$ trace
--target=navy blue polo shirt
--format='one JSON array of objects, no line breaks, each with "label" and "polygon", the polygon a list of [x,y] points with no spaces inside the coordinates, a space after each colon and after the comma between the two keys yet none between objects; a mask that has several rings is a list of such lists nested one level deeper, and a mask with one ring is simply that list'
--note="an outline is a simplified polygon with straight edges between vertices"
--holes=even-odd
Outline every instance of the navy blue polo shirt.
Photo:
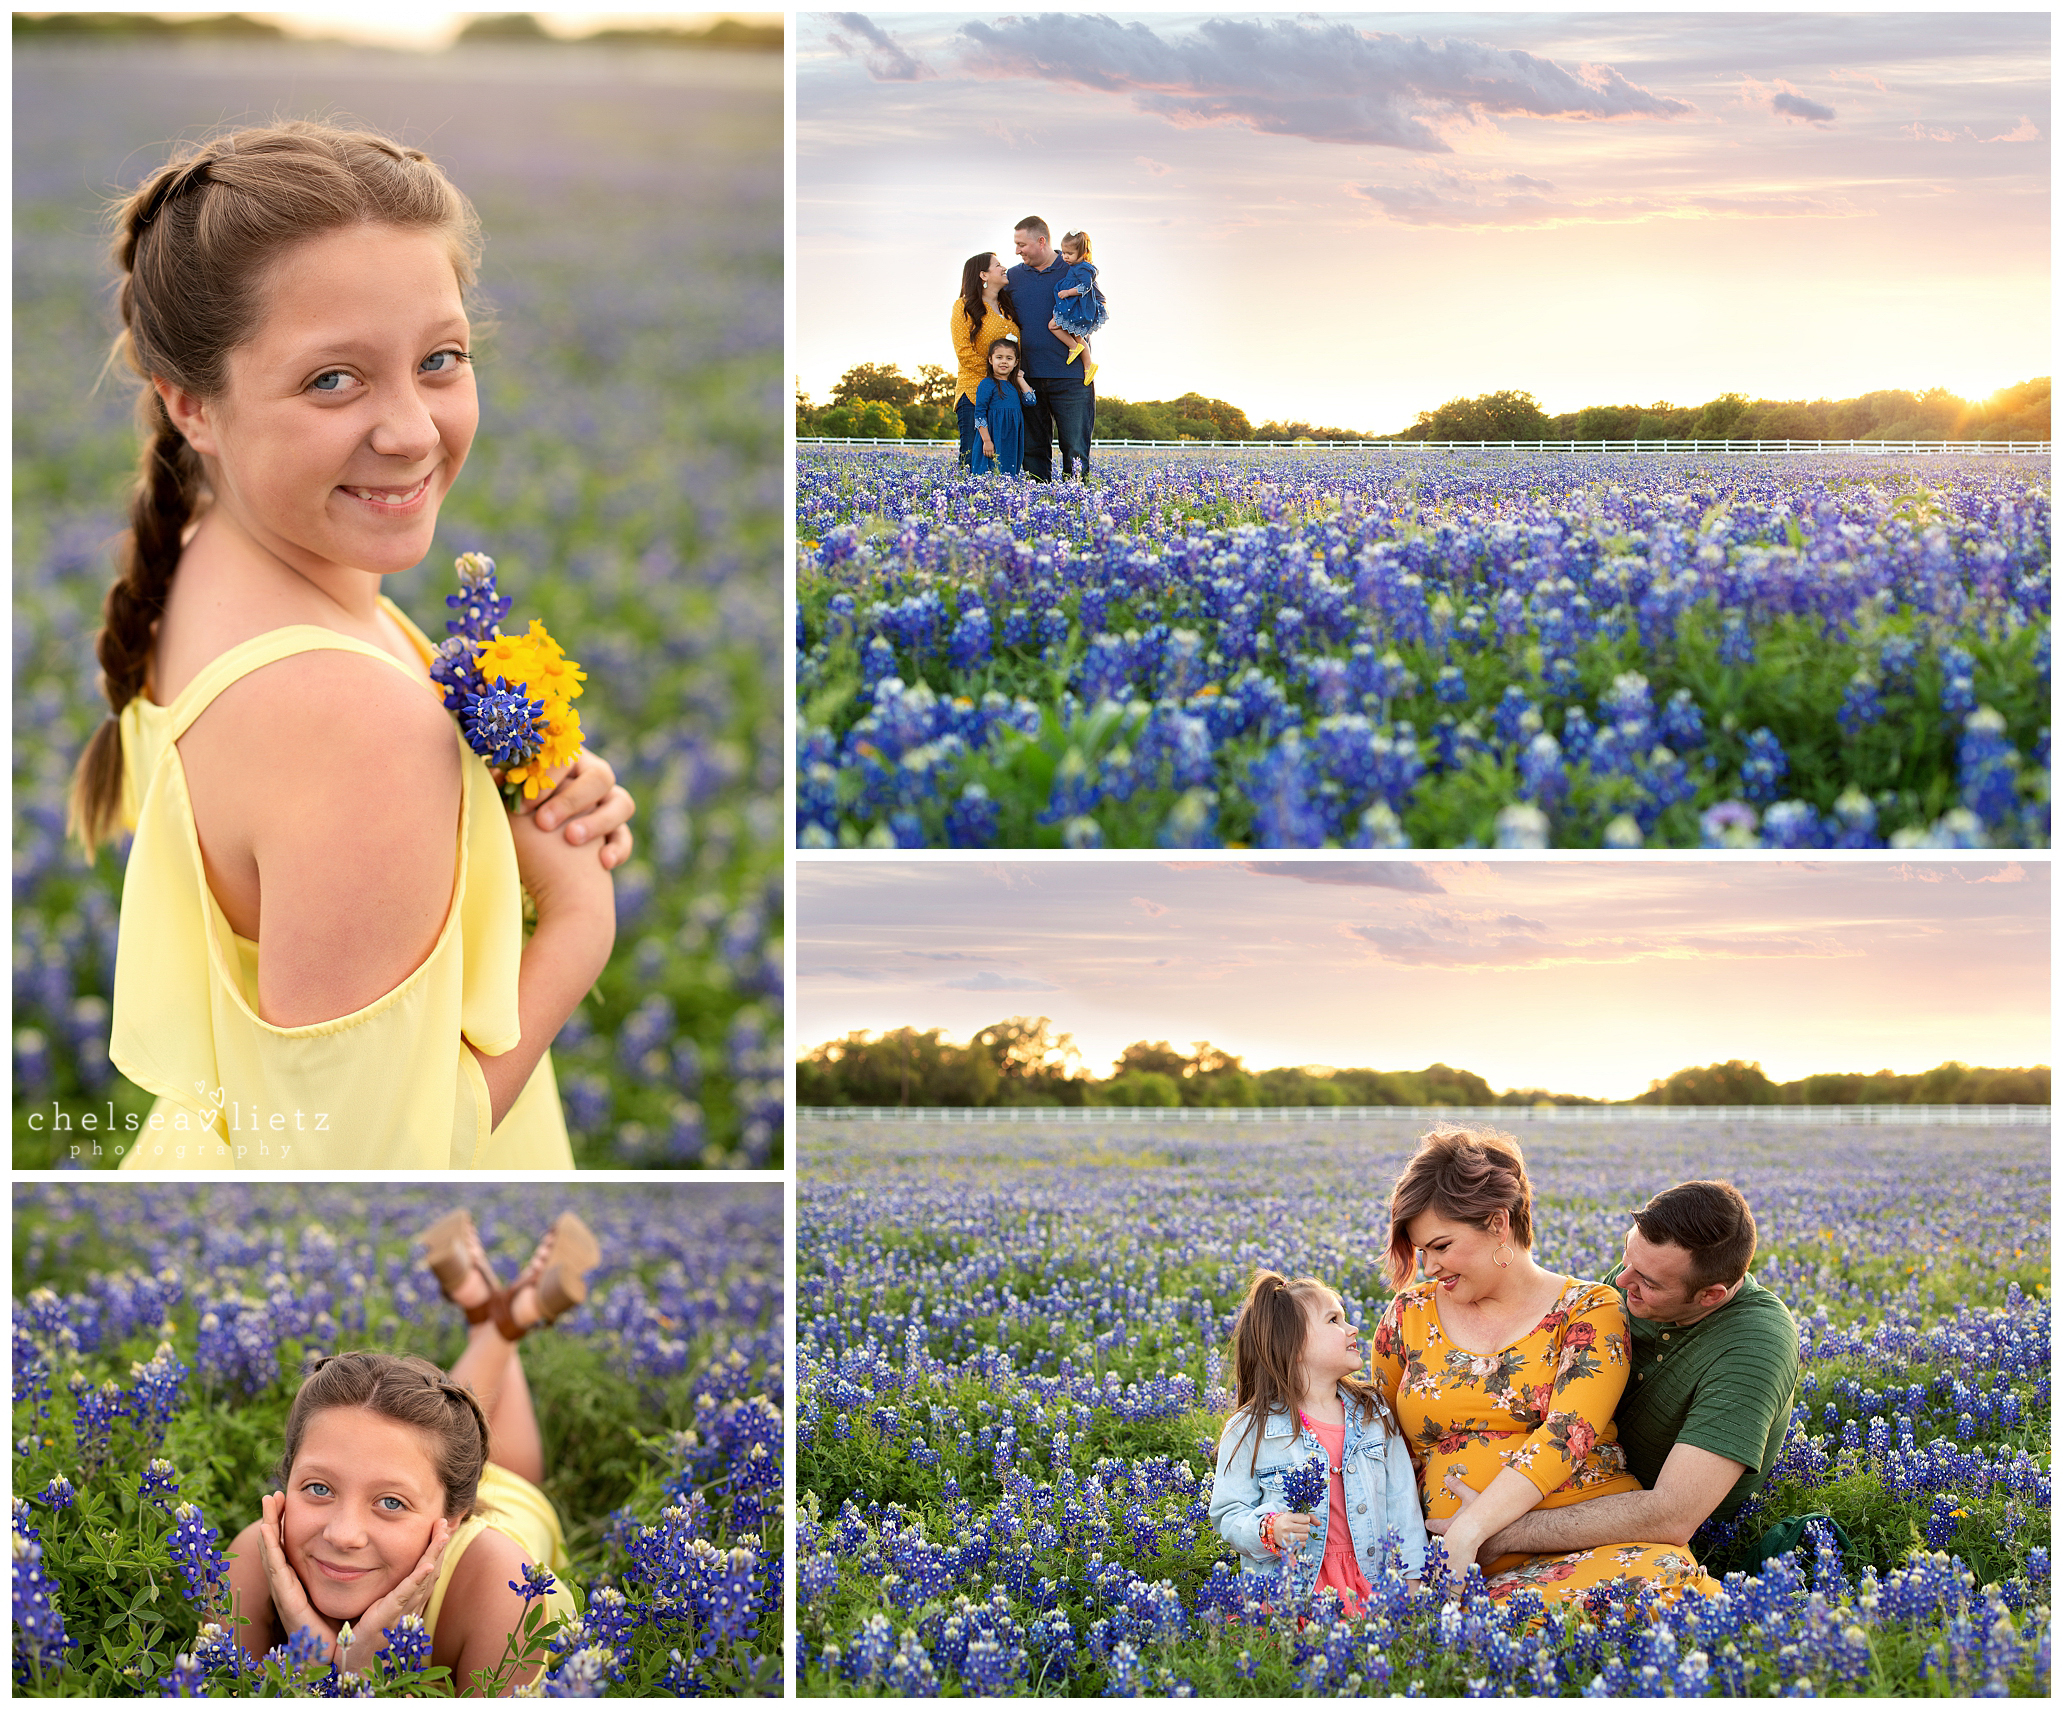
[{"label": "navy blue polo shirt", "polygon": [[1068,347],[1048,328],[1057,302],[1057,292],[1064,283],[1069,264],[1055,251],[1051,265],[1038,271],[1021,261],[1008,270],[1008,281],[1021,331],[1023,370],[1033,380],[1077,377],[1082,370],[1067,363]]}]

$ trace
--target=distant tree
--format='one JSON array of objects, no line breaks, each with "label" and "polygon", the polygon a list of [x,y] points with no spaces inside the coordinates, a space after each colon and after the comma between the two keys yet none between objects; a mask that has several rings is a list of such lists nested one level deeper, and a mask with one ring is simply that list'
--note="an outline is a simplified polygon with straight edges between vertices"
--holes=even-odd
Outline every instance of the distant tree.
[{"label": "distant tree", "polygon": [[998,1074],[998,1103],[1082,1103],[1090,1081],[1076,1076],[1081,1057],[1071,1035],[1057,1031],[1048,1017],[1028,1018],[1017,1015],[984,1028],[975,1034],[969,1048],[985,1054]]},{"label": "distant tree", "polygon": [[875,1106],[984,1106],[994,1102],[998,1082],[993,1063],[983,1054],[947,1044],[940,1029],[922,1031],[904,1028],[876,1036],[860,1032],[818,1047],[797,1065],[798,1100],[806,1104]]},{"label": "distant tree", "polygon": [[900,412],[893,404],[877,399],[871,399],[854,406],[852,436],[866,438],[904,438],[908,430]]},{"label": "distant tree", "polygon": [[1632,1102],[1665,1105],[1757,1105],[1778,1103],[1778,1089],[1763,1072],[1760,1064],[1731,1060],[1725,1063],[1681,1070],[1664,1080],[1652,1081],[1648,1090]]},{"label": "distant tree", "polygon": [[831,390],[833,401],[840,403],[878,401],[900,408],[918,400],[919,385],[905,376],[897,365],[862,363],[848,369]]},{"label": "distant tree", "polygon": [[957,374],[937,364],[921,364],[918,369],[916,402],[951,411],[958,395],[959,382]]},{"label": "distant tree", "polygon": [[1421,413],[1410,437],[1432,440],[1536,440],[1547,437],[1549,420],[1530,393],[1507,391],[1451,400],[1434,410]]},{"label": "distant tree", "polygon": [[480,15],[469,21],[460,32],[459,41],[530,42],[548,42],[552,40],[536,16],[528,13]]},{"label": "distant tree", "polygon": [[1149,1042],[1139,1041],[1125,1048],[1116,1065],[1116,1076],[1135,1073],[1161,1075],[1174,1079],[1182,1076],[1191,1069],[1191,1060],[1187,1055],[1172,1048],[1167,1041]]},{"label": "distant tree", "polygon": [[1176,1080],[1167,1074],[1147,1071],[1128,1071],[1117,1075],[1099,1088],[1097,1102],[1115,1106],[1176,1108],[1184,1102]]}]

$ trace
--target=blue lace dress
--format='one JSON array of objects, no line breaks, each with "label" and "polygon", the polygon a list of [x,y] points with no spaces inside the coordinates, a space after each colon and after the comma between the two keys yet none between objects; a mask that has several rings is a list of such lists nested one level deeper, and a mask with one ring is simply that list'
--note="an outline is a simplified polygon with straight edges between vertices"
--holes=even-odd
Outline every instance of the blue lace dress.
[{"label": "blue lace dress", "polygon": [[1054,317],[1063,329],[1077,337],[1086,337],[1104,326],[1108,319],[1107,307],[1097,282],[1097,269],[1093,264],[1082,262],[1071,265],[1057,289],[1079,288],[1083,295],[1072,297],[1056,297]]},{"label": "blue lace dress", "polygon": [[972,451],[972,471],[977,474],[996,470],[1013,476],[1022,472],[1024,441],[1024,421],[1021,395],[1015,383],[1000,384],[991,376],[982,380],[976,392],[974,414],[977,423],[986,423],[996,454],[992,460],[983,452],[978,433]]}]

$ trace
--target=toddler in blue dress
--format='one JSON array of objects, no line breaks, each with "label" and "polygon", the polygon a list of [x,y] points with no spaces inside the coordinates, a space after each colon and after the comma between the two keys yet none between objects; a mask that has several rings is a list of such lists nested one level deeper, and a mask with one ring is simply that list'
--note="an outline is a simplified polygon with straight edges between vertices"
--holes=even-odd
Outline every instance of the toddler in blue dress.
[{"label": "toddler in blue dress", "polygon": [[1097,282],[1099,272],[1092,262],[1091,240],[1086,232],[1065,233],[1059,246],[1060,255],[1070,265],[1056,294],[1056,306],[1048,328],[1069,347],[1068,363],[1084,358],[1084,383],[1092,383],[1098,366],[1089,347],[1089,336],[1108,321],[1107,305]]},{"label": "toddler in blue dress", "polygon": [[972,454],[972,471],[978,474],[995,470],[1012,475],[1021,474],[1024,444],[1023,403],[1035,394],[1018,368],[1018,341],[1006,336],[991,345],[986,356],[988,372],[977,389],[974,402],[974,423],[979,441]]}]

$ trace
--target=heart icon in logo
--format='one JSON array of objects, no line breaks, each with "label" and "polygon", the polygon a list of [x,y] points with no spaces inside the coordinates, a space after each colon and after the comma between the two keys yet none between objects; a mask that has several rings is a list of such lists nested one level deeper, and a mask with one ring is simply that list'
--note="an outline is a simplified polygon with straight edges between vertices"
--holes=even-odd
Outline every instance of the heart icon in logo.
[{"label": "heart icon in logo", "polygon": [[223,1105],[225,1098],[225,1089],[218,1087],[210,1091],[202,1081],[194,1082],[197,1091],[204,1097],[210,1098],[219,1109]]}]

